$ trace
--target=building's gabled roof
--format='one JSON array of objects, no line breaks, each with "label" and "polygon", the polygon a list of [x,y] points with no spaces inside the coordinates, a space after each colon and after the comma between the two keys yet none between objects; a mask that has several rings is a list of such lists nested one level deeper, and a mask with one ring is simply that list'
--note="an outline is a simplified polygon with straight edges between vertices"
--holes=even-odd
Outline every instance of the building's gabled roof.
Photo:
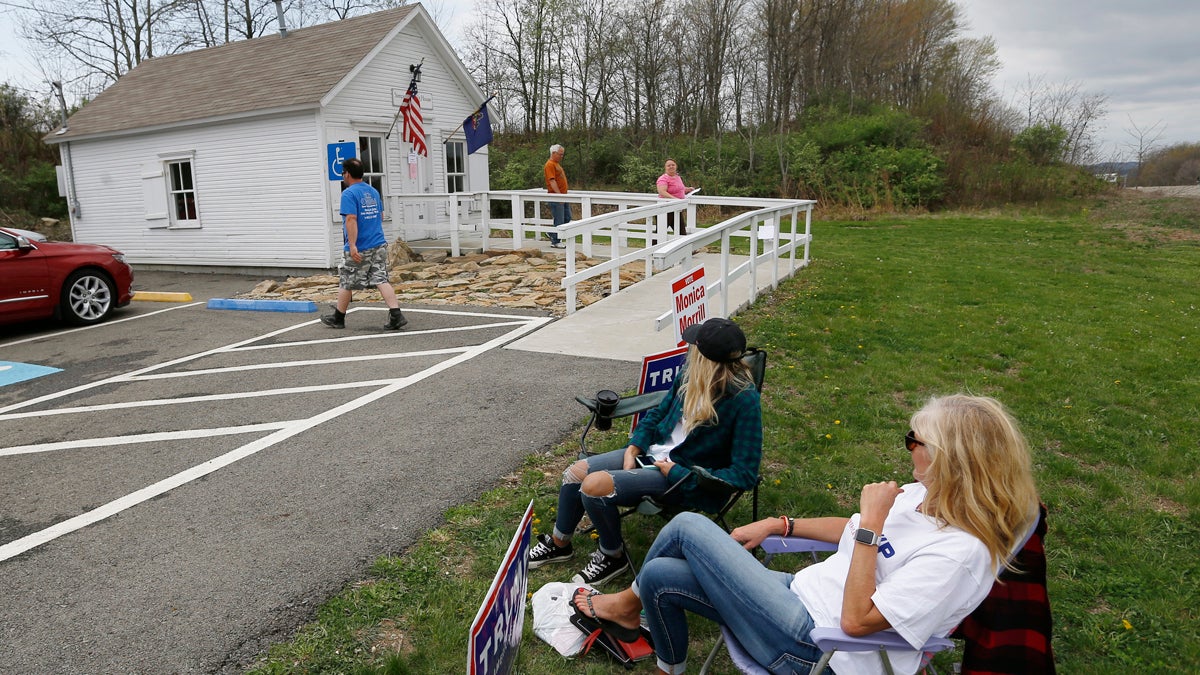
[{"label": "building's gabled roof", "polygon": [[323,96],[330,91],[418,6],[411,5],[305,28],[289,29],[286,38],[277,33],[200,50],[145,60],[69,118],[67,133],[49,134],[45,140],[53,142],[94,135],[164,126],[275,109],[317,107]]}]

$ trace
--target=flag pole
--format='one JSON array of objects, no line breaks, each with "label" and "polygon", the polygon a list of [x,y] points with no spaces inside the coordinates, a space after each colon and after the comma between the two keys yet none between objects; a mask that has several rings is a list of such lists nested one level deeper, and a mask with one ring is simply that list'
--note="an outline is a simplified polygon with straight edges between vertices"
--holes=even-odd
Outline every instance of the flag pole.
[{"label": "flag pole", "polygon": [[[453,138],[454,134],[463,129],[467,119],[470,119],[471,115],[470,115],[452,131],[448,134],[445,140],[443,141],[444,145],[450,142]],[[481,110],[492,100],[496,97],[494,94],[486,99],[472,114]]]},{"label": "flag pole", "polygon": [[[424,57],[422,57],[421,62],[412,70],[413,74],[413,78],[410,82],[409,88],[406,91],[406,93],[411,90],[416,81],[419,76],[421,68],[423,65]],[[385,135],[385,141],[390,139],[390,135],[394,128],[403,110],[403,103],[399,108],[390,126],[388,131]]]}]

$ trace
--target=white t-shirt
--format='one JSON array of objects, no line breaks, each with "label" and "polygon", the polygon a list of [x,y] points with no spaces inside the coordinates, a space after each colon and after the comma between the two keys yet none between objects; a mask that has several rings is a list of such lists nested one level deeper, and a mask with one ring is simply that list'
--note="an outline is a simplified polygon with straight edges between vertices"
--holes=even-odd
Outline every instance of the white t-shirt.
[{"label": "white t-shirt", "polygon": [[687,437],[685,430],[683,416],[673,429],[671,435],[664,443],[654,444],[647,449],[647,454],[651,455],[655,461],[665,460],[669,458],[670,451],[682,443]]},{"label": "white t-shirt", "polygon": [[[927,492],[921,483],[904,485],[885,521],[877,559],[876,588],[872,600],[894,630],[910,644],[917,648],[933,636],[945,636],[985,598],[994,582],[991,557],[982,541],[960,529],[947,526],[939,528],[938,522],[917,511]],[[840,627],[843,592],[854,548],[860,515],[854,514],[843,532],[836,553],[820,563],[804,568],[795,575],[791,588],[804,604],[818,627]],[[838,651],[829,664],[840,675],[884,672],[877,652],[850,653]],[[922,659],[918,653],[888,652],[896,673],[916,673]]]}]

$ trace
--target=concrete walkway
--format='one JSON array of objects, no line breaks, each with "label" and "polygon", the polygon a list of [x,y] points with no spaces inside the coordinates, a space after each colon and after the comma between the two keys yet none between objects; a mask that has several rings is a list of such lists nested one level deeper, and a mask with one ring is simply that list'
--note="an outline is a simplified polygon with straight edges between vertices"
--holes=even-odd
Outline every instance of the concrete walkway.
[{"label": "concrete walkway", "polygon": [[[710,285],[720,269],[720,254],[701,253],[694,256],[690,265],[666,270],[553,322],[535,332],[507,345],[505,349],[634,362],[640,364],[644,356],[668,350],[676,346],[673,330],[669,325],[661,331],[654,330],[657,317],[671,310],[671,282],[695,266],[704,265]],[[732,315],[749,304],[749,275],[744,275],[731,285],[728,307]],[[449,240],[408,241],[413,250],[445,249]],[[759,270],[757,284],[758,294],[771,291],[771,271],[767,268]],[[464,251],[482,251],[481,240],[464,237],[460,244]],[[721,296],[718,292],[709,298],[709,316],[720,316]],[[525,247],[551,251],[547,239],[526,240]],[[491,243],[494,249],[512,249],[511,239],[493,239]],[[733,268],[746,262],[747,256],[731,256],[729,265]],[[786,259],[780,259],[781,270],[791,263]],[[600,255],[607,247],[597,246],[595,252]]]},{"label": "concrete walkway", "polygon": [[[720,266],[720,256],[716,254],[698,254],[686,270],[680,267],[661,272],[602,300],[555,321],[535,332],[507,345],[509,349],[636,362],[640,364],[644,356],[668,350],[675,346],[675,337],[670,324],[660,332],[655,331],[656,318],[671,309],[671,282],[695,266],[703,264],[710,283]],[[729,307],[732,314],[748,304],[749,276],[745,275],[731,285]],[[757,287],[760,294],[770,290],[770,270],[760,270]],[[721,304],[720,293],[709,298],[709,316],[719,316]],[[746,261],[746,257],[730,257],[731,268]]]}]

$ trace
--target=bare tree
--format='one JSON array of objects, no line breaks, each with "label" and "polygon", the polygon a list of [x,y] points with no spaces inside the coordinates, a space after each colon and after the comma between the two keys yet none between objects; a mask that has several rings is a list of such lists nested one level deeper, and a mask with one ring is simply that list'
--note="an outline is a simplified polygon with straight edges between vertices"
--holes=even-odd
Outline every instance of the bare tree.
[{"label": "bare tree", "polygon": [[1057,84],[1048,84],[1043,76],[1029,76],[1025,88],[1017,94],[1023,101],[1022,109],[1025,128],[1036,126],[1062,128],[1066,133],[1061,160],[1073,164],[1080,164],[1095,158],[1097,126],[1106,113],[1107,95],[1084,92],[1080,83],[1067,80]]},{"label": "bare tree", "polygon": [[69,0],[51,0],[38,6],[22,17],[21,34],[41,52],[63,52],[80,68],[74,80],[87,82],[93,92],[103,88],[146,59],[184,50],[190,42],[170,23],[181,14],[184,8],[180,0],[100,0],[82,4]]},{"label": "bare tree", "polygon": [[1142,185],[1141,169],[1148,155],[1153,152],[1166,129],[1165,123],[1161,119],[1148,127],[1139,126],[1130,115],[1128,116],[1129,126],[1123,130],[1131,137],[1132,141],[1123,147],[1134,153],[1137,162],[1135,183]]}]

